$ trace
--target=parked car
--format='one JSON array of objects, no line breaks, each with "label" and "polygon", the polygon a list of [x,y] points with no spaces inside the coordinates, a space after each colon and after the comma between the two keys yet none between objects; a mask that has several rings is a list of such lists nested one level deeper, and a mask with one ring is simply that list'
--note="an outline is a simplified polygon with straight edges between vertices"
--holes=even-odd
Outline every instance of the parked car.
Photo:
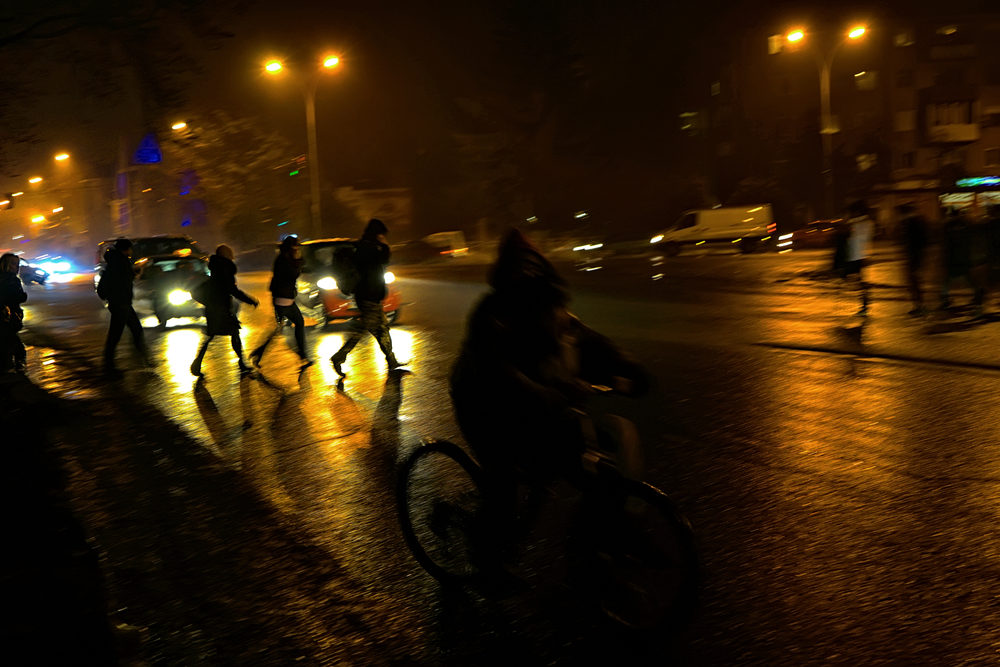
[{"label": "parked car", "polygon": [[193,299],[191,293],[193,289],[209,276],[208,260],[202,255],[189,255],[181,256],[170,254],[140,258],[135,264],[137,274],[134,286],[134,303],[135,309],[153,313],[162,328],[171,318],[188,317],[194,318],[203,316],[203,306]]},{"label": "parked car", "polygon": [[50,273],[40,268],[27,263],[22,260],[19,267],[19,276],[24,284],[33,283],[40,285],[44,285],[49,277]]},{"label": "parked car", "polygon": [[792,243],[790,247],[794,249],[823,248],[835,248],[838,236],[849,233],[849,229],[843,219],[829,219],[827,220],[816,220],[793,232],[790,239]]},{"label": "parked car", "polygon": [[[332,274],[332,263],[335,250],[341,246],[353,243],[350,239],[335,238],[305,241],[301,245],[303,268],[299,280],[299,292],[297,301],[307,315],[312,317],[318,324],[325,325],[349,321],[359,315],[352,298],[341,293]],[[392,272],[387,271],[385,275],[388,291],[387,296],[383,302],[383,308],[390,323],[395,323],[398,319],[401,309],[401,298]]]}]

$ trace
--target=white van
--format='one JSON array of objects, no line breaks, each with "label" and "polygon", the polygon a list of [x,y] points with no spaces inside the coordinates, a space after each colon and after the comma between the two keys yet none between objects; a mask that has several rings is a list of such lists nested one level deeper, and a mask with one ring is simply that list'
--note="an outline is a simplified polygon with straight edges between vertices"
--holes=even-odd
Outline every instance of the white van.
[{"label": "white van", "polygon": [[771,204],[754,204],[743,206],[693,210],[687,211],[672,225],[650,239],[650,244],[670,255],[678,255],[683,245],[700,246],[712,244],[726,244],[737,247],[743,253],[776,246],[776,231]]}]

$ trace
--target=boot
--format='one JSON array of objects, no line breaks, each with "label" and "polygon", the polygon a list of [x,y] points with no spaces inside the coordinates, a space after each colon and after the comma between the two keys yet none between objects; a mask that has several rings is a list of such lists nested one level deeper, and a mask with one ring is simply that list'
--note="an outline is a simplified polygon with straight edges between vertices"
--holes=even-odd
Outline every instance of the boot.
[{"label": "boot", "polygon": [[346,355],[343,356],[338,352],[331,357],[330,360],[336,373],[341,377],[346,377],[346,373],[342,370],[342,365],[346,359]]}]

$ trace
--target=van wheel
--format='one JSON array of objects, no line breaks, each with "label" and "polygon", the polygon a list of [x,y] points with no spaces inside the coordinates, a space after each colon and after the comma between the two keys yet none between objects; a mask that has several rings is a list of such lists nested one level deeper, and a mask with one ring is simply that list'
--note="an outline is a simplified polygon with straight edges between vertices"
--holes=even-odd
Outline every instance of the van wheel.
[{"label": "van wheel", "polygon": [[748,254],[752,253],[756,251],[758,246],[758,239],[743,239],[740,243],[740,250],[742,254]]},{"label": "van wheel", "polygon": [[677,256],[680,252],[680,244],[676,242],[668,242],[664,244],[664,253],[668,256]]}]

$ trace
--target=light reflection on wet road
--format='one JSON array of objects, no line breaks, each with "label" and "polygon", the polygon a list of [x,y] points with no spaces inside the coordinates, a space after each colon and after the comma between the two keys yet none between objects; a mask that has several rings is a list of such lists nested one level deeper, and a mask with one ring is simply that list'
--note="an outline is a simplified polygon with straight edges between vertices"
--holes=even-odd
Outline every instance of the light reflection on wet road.
[{"label": "light reflection on wet road", "polygon": [[[581,317],[626,345],[650,367],[660,384],[649,403],[622,406],[639,424],[649,452],[650,479],[676,496],[699,530],[708,577],[703,614],[679,647],[656,647],[655,655],[687,664],[952,664],[996,658],[1000,543],[993,528],[1000,506],[997,374],[771,348],[759,343],[835,346],[850,353],[864,345],[903,345],[911,353],[975,352],[1000,336],[928,338],[926,324],[898,319],[908,306],[895,296],[875,302],[873,323],[855,339],[846,318],[854,303],[831,285],[796,278],[769,292],[767,279],[748,290],[713,293],[684,290],[650,301],[639,290],[620,295],[584,294],[574,304]],[[395,462],[422,437],[455,437],[447,394],[447,374],[469,308],[481,286],[402,280],[415,303],[392,334],[400,359],[413,359],[413,375],[392,378],[370,338],[351,355],[343,391],[327,359],[343,340],[342,331],[309,332],[318,364],[299,375],[296,355],[284,340],[275,340],[264,359],[261,379],[240,381],[228,340],[213,340],[200,383],[187,371],[202,336],[199,328],[183,326],[147,333],[163,363],[153,371],[130,370],[120,386],[166,414],[218,461],[247,480],[310,543],[318,544],[365,590],[364,606],[389,614],[384,632],[405,635],[423,662],[441,661],[426,643],[453,650],[455,665],[529,652],[541,661],[579,658],[595,645],[545,617],[556,607],[519,598],[513,603],[445,600],[402,550],[389,493]],[[54,333],[74,331],[74,343],[98,354],[105,324],[97,307],[51,324]],[[95,390],[78,381],[68,382],[49,350],[32,359],[32,377],[44,386],[85,396]],[[251,350],[272,324],[267,302],[257,311],[244,310],[244,346]],[[262,297],[264,278],[247,275],[240,285]],[[696,268],[710,274],[720,265],[705,261]],[[118,353],[128,365],[127,336]],[[664,278],[654,289],[679,289]],[[771,267],[777,258],[747,258]]]}]

